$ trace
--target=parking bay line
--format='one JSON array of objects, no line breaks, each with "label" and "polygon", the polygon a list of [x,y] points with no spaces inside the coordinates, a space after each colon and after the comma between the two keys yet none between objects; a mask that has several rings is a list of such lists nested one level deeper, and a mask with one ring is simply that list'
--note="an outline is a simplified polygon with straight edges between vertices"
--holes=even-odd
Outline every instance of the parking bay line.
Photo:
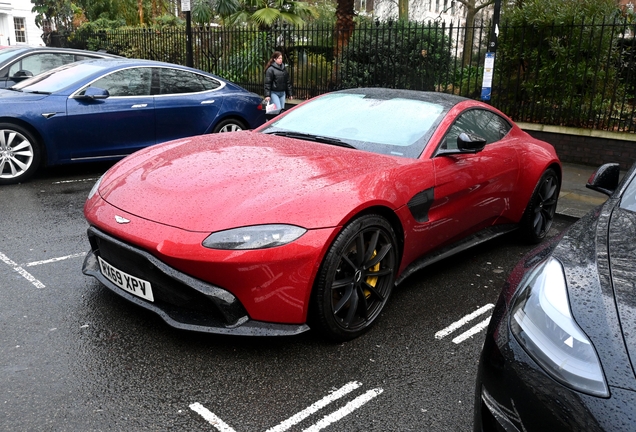
[{"label": "parking bay line", "polygon": [[[353,381],[326,396],[320,400],[274,427],[267,430],[266,432],[282,432],[286,431],[329,404],[343,397],[354,390],[360,387],[361,383]],[[345,406],[330,414],[325,416],[315,424],[306,429],[305,432],[317,432],[338,421],[362,406],[383,392],[383,388],[377,388],[369,391],[349,402]],[[220,432],[235,432],[235,430],[228,425],[198,402],[189,405],[191,409],[199,414]]]},{"label": "parking bay line", "polygon": [[25,267],[30,267],[45,264],[57,262],[73,258],[82,257],[86,255],[87,253],[85,252],[81,252],[83,253],[78,253],[56,258],[48,259],[49,260],[36,261],[25,264]]},{"label": "parking bay line", "polygon": [[[439,340],[452,333],[477,317],[484,314],[495,306],[491,303],[486,305],[469,314],[445,328],[439,331],[435,334],[435,338]],[[490,318],[489,317],[464,333],[454,339],[453,342],[457,344],[478,333],[488,325]]]},{"label": "parking bay line", "polygon": [[45,288],[45,285],[41,282],[19,265],[10,259],[0,251],[0,260],[11,267],[15,271],[18,273],[37,288],[40,289]]}]

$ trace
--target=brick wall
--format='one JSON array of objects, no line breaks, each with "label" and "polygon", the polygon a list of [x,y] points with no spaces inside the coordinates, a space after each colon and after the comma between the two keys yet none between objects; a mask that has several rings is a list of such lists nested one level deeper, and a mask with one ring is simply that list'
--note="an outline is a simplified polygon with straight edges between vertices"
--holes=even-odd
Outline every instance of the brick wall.
[{"label": "brick wall", "polygon": [[534,137],[543,140],[552,144],[562,162],[582,164],[596,167],[602,164],[612,162],[620,163],[622,169],[629,169],[636,160],[636,134],[598,131],[570,128],[546,126],[522,123],[518,123],[520,127]]}]

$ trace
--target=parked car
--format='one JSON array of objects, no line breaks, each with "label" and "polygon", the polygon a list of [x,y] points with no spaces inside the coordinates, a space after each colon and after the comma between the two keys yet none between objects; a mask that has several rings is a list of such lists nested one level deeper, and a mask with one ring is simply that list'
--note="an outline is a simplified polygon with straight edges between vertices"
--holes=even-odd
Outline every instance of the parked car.
[{"label": "parked car", "polygon": [[636,354],[636,164],[624,177],[619,185],[619,164],[609,164],[601,167],[589,180],[588,187],[611,196],[609,200],[573,225],[567,231],[528,255],[514,269],[504,287],[491,319],[480,361],[476,385],[474,431],[636,431],[636,379],[634,373]]},{"label": "parked car", "polygon": [[309,329],[308,323],[332,339],[341,341],[356,337],[367,331],[380,315],[395,285],[417,270],[478,243],[518,228],[529,241],[540,242],[550,228],[556,207],[562,168],[552,146],[529,136],[502,113],[483,103],[446,94],[375,88],[346,90],[317,97],[282,114],[255,131],[174,141],[141,151],[117,164],[95,185],[85,206],[91,247],[83,271],[126,299],[155,312],[173,327],[216,333],[270,335],[295,334]]},{"label": "parked car", "polygon": [[57,68],[0,91],[0,184],[16,183],[29,179],[41,165],[54,165],[99,160],[116,160],[150,145],[187,136],[217,132],[226,132],[256,127],[265,122],[265,115],[261,105],[262,98],[216,76],[198,70],[161,62],[123,59],[98,59],[79,62]]},{"label": "parked car", "polygon": [[105,52],[96,52],[83,50],[62,48],[42,47],[13,46],[11,47],[0,47],[0,88],[7,88],[23,80],[63,65],[83,60],[101,58],[118,58],[118,56],[112,55]]}]

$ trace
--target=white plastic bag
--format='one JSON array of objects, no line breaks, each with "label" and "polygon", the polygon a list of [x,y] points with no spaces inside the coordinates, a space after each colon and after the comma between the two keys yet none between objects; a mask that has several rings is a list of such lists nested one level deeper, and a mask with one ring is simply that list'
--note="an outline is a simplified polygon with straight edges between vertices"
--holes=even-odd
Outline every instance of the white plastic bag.
[{"label": "white plastic bag", "polygon": [[277,109],[276,104],[267,102],[269,103],[266,106],[266,114],[277,114],[279,110]]}]

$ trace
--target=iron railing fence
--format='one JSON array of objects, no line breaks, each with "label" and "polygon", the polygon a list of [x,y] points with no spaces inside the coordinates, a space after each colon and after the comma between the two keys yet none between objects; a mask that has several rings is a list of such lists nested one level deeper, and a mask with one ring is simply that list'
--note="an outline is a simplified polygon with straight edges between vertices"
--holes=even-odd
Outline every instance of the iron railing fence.
[{"label": "iron railing fence", "polygon": [[[282,51],[293,81],[295,98],[306,99],[332,90],[365,86],[376,86],[437,91],[456,94],[476,99],[480,98],[484,60],[491,32],[488,23],[472,26],[435,23],[377,22],[358,24],[346,41],[338,40],[331,25],[307,25],[303,27],[274,26],[266,31],[247,27],[194,27],[191,32],[194,67],[228,79],[259,95],[263,93],[263,66],[274,50]],[[636,133],[636,49],[633,24],[585,22],[541,27],[508,25],[504,20],[500,24],[491,103],[517,121]],[[181,64],[186,63],[186,34],[183,28],[106,30],[97,32],[77,31],[60,43],[66,46],[96,50],[103,49],[126,57],[158,60]]]}]

